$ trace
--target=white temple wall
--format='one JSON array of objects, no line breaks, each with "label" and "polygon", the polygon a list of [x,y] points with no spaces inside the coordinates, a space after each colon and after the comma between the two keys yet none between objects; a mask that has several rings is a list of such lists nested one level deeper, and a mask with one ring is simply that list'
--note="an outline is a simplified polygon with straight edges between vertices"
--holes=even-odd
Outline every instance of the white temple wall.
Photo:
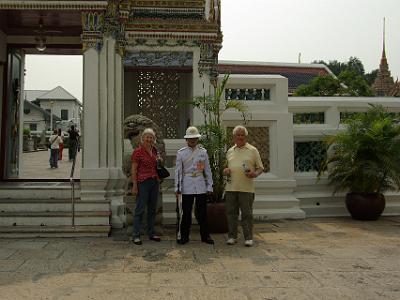
[{"label": "white temple wall", "polygon": [[[344,127],[340,122],[341,117],[341,113],[364,112],[369,108],[369,103],[381,104],[391,112],[400,113],[400,103],[398,98],[384,97],[291,97],[289,100],[289,111],[294,114],[301,114],[324,113],[324,122],[321,124],[294,124],[294,142],[310,143],[315,142],[322,141],[326,135],[333,134]],[[306,217],[321,216],[347,216],[349,215],[345,206],[344,197],[344,193],[332,194],[332,188],[328,186],[326,176],[317,181],[317,170],[313,170],[306,172],[295,172],[295,177],[297,185],[293,194],[300,200],[301,207],[306,213]],[[386,192],[386,207],[383,214],[386,215],[400,214],[400,193],[396,192]]]},{"label": "white temple wall", "polygon": [[[400,113],[400,103],[397,98],[361,97],[287,97],[287,79],[280,76],[265,76],[231,75],[225,89],[270,88],[270,100],[259,101],[255,100],[245,101],[250,115],[246,128],[268,128],[269,136],[269,149],[270,169],[255,180],[256,188],[256,195],[254,207],[254,215],[256,219],[264,220],[269,219],[314,217],[321,216],[348,216],[344,201],[344,194],[332,195],[332,189],[327,184],[326,176],[317,182],[317,170],[303,171],[294,170],[296,165],[295,160],[295,143],[310,143],[322,141],[325,136],[334,133],[344,127],[340,123],[341,112],[362,112],[367,110],[370,103],[379,103],[386,107],[392,112]],[[400,192],[389,192],[385,194],[387,202],[384,215],[400,215]],[[323,112],[324,120],[319,124],[293,124],[294,114],[314,114]],[[168,191],[164,200],[164,223],[173,223],[175,216],[174,198],[168,199]],[[183,138],[175,140],[166,140],[166,150],[171,162],[178,149],[186,144]],[[240,114],[233,112],[228,112],[223,115],[224,124],[230,128],[242,122]],[[172,177],[165,182],[165,186],[170,186],[174,183]],[[170,169],[173,175],[173,164]]]}]

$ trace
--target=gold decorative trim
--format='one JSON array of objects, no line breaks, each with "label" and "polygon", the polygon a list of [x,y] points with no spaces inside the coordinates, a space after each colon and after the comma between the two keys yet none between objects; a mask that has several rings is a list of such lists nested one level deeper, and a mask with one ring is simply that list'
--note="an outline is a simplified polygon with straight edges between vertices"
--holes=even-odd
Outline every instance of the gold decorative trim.
[{"label": "gold decorative trim", "polygon": [[205,6],[205,0],[131,0],[131,5],[135,7],[154,7],[183,8],[197,8],[199,7],[204,8]]},{"label": "gold decorative trim", "polygon": [[82,13],[82,27],[83,31],[82,36],[82,51],[84,52],[90,48],[93,48],[99,51],[102,48],[103,42],[104,14],[103,12],[93,11],[90,11]]},{"label": "gold decorative trim", "polygon": [[132,20],[126,24],[126,31],[138,31],[136,30],[143,31],[166,31],[189,32],[213,32],[217,33],[219,30],[219,26],[214,23],[210,23],[202,21],[200,22],[183,22],[179,23],[175,22],[161,21],[157,20],[157,21],[141,19],[135,19],[137,20]]},{"label": "gold decorative trim", "polygon": [[51,9],[60,10],[102,10],[106,9],[107,5],[107,0],[99,1],[54,1],[50,0],[46,1],[20,1],[2,0],[0,3],[0,10],[4,9],[11,10],[47,10]]},{"label": "gold decorative trim", "polygon": [[103,36],[101,35],[94,35],[90,36],[86,35],[87,36],[82,37],[82,53],[86,52],[88,49],[92,48],[98,50],[96,51],[100,51],[103,46]]},{"label": "gold decorative trim", "polygon": [[221,36],[216,33],[212,33],[208,34],[209,33],[192,34],[188,33],[162,32],[155,33],[149,32],[132,32],[127,31],[125,36],[129,39],[137,38],[148,39],[165,39],[188,40],[198,40],[203,41],[207,40],[212,41],[218,41],[222,42],[222,40]]}]

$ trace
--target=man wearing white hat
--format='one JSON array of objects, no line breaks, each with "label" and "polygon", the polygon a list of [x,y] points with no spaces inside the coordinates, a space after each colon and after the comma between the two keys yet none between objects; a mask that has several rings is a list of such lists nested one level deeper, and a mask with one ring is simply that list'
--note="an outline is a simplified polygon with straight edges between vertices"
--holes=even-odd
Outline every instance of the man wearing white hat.
[{"label": "man wearing white hat", "polygon": [[197,128],[193,126],[187,128],[185,138],[188,146],[178,150],[176,159],[175,178],[175,191],[179,206],[178,212],[179,216],[179,220],[177,236],[177,242],[180,244],[185,244],[189,242],[190,227],[192,220],[192,208],[195,199],[196,212],[195,216],[200,226],[201,241],[210,244],[215,244],[209,234],[207,226],[207,205],[206,207],[207,194],[213,193],[213,181],[207,151],[198,145],[198,141],[201,136]]}]

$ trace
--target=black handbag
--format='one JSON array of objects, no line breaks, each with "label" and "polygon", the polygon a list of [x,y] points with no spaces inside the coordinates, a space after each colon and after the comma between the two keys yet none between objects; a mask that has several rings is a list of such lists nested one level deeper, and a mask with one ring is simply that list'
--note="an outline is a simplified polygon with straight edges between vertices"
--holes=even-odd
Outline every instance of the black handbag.
[{"label": "black handbag", "polygon": [[156,169],[157,173],[159,178],[162,179],[169,177],[170,175],[169,171],[164,167],[162,166],[158,166]]}]

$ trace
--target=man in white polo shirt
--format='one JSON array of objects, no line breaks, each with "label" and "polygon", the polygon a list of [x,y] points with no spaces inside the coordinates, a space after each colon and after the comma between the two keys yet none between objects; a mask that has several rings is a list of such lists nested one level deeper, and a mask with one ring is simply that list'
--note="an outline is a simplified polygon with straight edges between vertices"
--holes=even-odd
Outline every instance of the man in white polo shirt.
[{"label": "man in white polo shirt", "polygon": [[227,244],[232,245],[236,243],[238,232],[237,228],[238,224],[239,208],[241,213],[242,225],[245,242],[245,246],[250,247],[253,245],[253,235],[252,231],[253,223],[253,212],[254,192],[255,192],[253,179],[260,175],[263,171],[263,165],[258,150],[253,146],[247,142],[248,130],[243,126],[237,125],[233,130],[233,134],[235,145],[227,151],[227,166],[224,170],[224,174],[228,176],[229,179],[226,186],[226,204],[229,230]]}]

